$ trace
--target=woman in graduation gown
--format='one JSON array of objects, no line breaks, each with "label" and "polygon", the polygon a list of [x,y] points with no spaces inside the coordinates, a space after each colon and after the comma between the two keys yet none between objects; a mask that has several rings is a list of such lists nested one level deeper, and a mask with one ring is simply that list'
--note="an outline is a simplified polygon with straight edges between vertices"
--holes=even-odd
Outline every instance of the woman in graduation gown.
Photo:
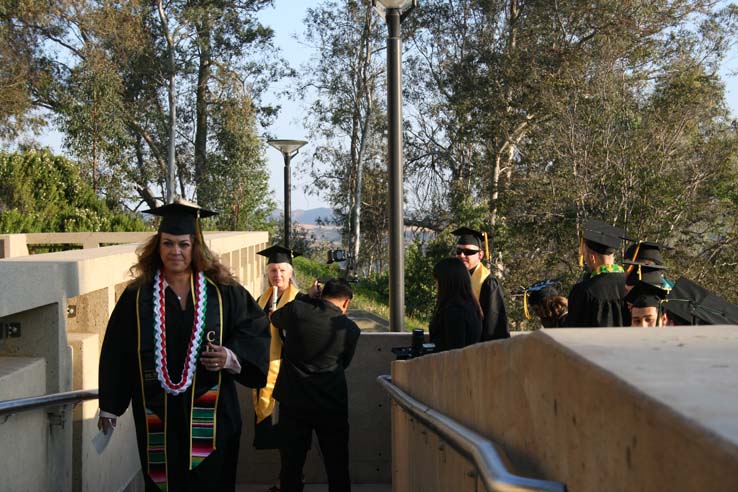
[{"label": "woman in graduation gown", "polygon": [[147,212],[162,216],[159,232],[140,248],[138,263],[130,269],[138,275],[122,294],[110,318],[102,347],[99,376],[100,428],[111,433],[116,421],[132,403],[140,459],[147,490],[192,491],[234,491],[241,422],[235,382],[251,387],[264,387],[268,370],[270,337],[267,317],[251,296],[213,255],[202,241],[197,217],[215,214],[190,204],[174,203]]},{"label": "woman in graduation gown", "polygon": [[[274,325],[270,325],[271,337],[269,370],[266,386],[252,391],[255,419],[254,448],[259,449],[280,449],[280,444],[277,432],[277,426],[273,424],[272,416],[275,408],[275,400],[272,395],[277,377],[279,373],[282,356],[282,341],[278,331]],[[268,258],[267,265],[267,276],[269,285],[258,299],[257,303],[267,314],[279,309],[296,298],[299,291],[294,281],[293,273],[292,258],[300,254],[280,245],[275,245],[256,253]],[[269,490],[278,490],[280,486],[276,485]]]}]

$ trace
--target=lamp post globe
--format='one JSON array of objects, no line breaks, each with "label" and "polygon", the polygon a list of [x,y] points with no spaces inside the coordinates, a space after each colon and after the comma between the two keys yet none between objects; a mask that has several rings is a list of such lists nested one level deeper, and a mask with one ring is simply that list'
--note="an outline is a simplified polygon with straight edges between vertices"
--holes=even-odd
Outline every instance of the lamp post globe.
[{"label": "lamp post globe", "polygon": [[307,141],[301,140],[279,139],[267,140],[268,144],[281,152],[284,160],[284,246],[290,249],[291,215],[291,187],[290,166],[291,158],[297,154],[300,148],[307,144]]}]

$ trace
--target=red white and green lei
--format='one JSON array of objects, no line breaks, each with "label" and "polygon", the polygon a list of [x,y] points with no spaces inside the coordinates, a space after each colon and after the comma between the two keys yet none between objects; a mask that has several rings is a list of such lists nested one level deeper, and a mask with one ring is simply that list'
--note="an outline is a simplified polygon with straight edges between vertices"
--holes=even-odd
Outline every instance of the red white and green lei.
[{"label": "red white and green lei", "polygon": [[203,272],[197,272],[195,281],[194,298],[194,310],[195,314],[193,323],[192,332],[188,345],[181,380],[176,383],[171,381],[167,366],[166,320],[165,297],[165,291],[168,284],[160,270],[155,273],[153,298],[155,349],[155,362],[157,375],[161,385],[166,392],[172,395],[179,395],[188,389],[192,383],[196,367],[197,360],[203,335],[207,300],[206,279]]}]

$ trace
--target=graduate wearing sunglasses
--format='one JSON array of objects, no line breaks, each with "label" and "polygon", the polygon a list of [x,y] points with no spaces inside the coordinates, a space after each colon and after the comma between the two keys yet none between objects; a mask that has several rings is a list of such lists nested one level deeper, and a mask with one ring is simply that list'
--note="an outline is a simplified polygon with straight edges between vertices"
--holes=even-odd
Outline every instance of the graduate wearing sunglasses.
[{"label": "graduate wearing sunglasses", "polygon": [[458,237],[454,255],[461,260],[471,275],[472,289],[481,306],[483,313],[481,341],[509,338],[506,309],[502,286],[498,279],[482,263],[485,253],[486,238],[484,233],[465,227],[453,230],[452,234]]}]

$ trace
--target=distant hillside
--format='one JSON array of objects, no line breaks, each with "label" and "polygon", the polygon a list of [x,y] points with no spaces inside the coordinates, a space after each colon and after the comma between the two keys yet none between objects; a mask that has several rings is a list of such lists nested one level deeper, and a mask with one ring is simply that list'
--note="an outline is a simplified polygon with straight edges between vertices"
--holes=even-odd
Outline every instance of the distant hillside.
[{"label": "distant hillside", "polygon": [[319,218],[325,222],[327,222],[332,218],[333,214],[332,209],[325,207],[317,208],[306,210],[292,210],[292,222],[304,225],[316,225],[317,221]]}]

